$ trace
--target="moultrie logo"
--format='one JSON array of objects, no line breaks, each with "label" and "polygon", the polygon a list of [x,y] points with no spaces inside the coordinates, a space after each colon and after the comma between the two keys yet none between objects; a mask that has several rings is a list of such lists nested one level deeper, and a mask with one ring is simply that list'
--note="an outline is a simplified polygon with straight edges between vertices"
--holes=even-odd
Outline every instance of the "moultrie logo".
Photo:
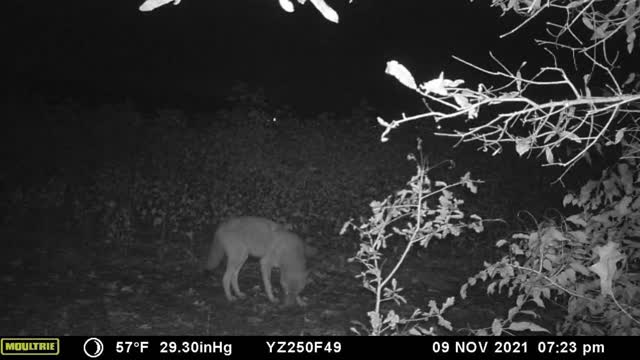
[{"label": "moultrie logo", "polygon": [[0,354],[4,356],[13,355],[59,355],[60,349],[60,343],[59,338],[2,338],[0,341]]}]

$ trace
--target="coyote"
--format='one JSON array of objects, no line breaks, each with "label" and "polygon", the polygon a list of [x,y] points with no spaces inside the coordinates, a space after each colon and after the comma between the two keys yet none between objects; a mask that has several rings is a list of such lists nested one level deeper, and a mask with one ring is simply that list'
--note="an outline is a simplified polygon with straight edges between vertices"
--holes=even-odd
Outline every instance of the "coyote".
[{"label": "coyote", "polygon": [[289,231],[283,226],[265,218],[255,217],[236,217],[228,220],[219,225],[213,239],[205,268],[209,270],[215,269],[226,255],[227,260],[226,269],[222,279],[225,295],[228,301],[233,301],[237,298],[231,292],[231,285],[237,297],[242,298],[246,295],[240,291],[238,283],[238,274],[249,256],[260,258],[260,268],[266,294],[271,302],[278,303],[272,292],[271,275],[272,268],[276,267],[280,268],[280,283],[284,293],[284,303],[287,307],[295,302],[300,306],[306,305],[299,296],[306,283],[308,273],[306,268],[305,243],[295,234]]}]

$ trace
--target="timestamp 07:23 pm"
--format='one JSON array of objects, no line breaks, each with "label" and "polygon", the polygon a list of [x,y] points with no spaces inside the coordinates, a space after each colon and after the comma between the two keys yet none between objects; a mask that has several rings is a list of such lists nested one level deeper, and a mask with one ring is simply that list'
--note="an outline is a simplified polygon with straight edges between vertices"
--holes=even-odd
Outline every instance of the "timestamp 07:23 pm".
[{"label": "timestamp 07:23 pm", "polygon": [[488,341],[434,341],[432,344],[432,354],[447,354],[451,353],[460,354],[526,354],[530,353],[539,354],[579,354],[583,356],[594,354],[605,354],[605,345],[601,343],[579,343],[575,341],[556,341],[550,340],[534,341],[530,340],[512,341],[486,340]]}]

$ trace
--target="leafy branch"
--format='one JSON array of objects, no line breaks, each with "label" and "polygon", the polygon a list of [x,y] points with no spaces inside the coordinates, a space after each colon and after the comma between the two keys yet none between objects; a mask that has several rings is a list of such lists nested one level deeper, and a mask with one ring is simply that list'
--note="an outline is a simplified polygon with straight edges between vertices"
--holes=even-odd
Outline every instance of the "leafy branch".
[{"label": "leafy branch", "polygon": [[[503,112],[463,131],[455,130],[448,132],[438,131],[436,135],[458,138],[461,142],[480,141],[482,151],[490,151],[495,155],[502,152],[505,143],[512,143],[520,156],[531,151],[545,155],[547,164],[568,167],[572,166],[594,146],[619,144],[627,131],[637,137],[639,129],[630,117],[639,112],[634,103],[640,102],[640,94],[626,94],[619,92],[611,96],[593,96],[587,82],[581,87],[574,83],[561,67],[545,67],[532,77],[526,79],[522,74],[523,63],[516,71],[511,71],[492,55],[500,70],[492,71],[476,66],[456,57],[456,59],[487,74],[506,79],[506,84],[493,90],[480,83],[477,90],[461,86],[465,81],[445,79],[443,72],[436,79],[417,85],[410,72],[402,65],[394,61],[388,62],[386,71],[405,85],[442,108],[437,110],[428,105],[425,113],[388,122],[381,118],[377,120],[385,128],[380,141],[387,141],[389,132],[403,123],[431,117],[436,122],[466,116],[467,121],[477,119],[482,107],[512,105],[516,110]],[[527,93],[539,90],[535,87],[559,87],[569,88],[572,98],[542,102],[537,101]],[[566,160],[554,155],[560,146],[567,141],[581,145],[583,149]],[[631,155],[638,151],[631,149],[627,154]],[[552,80],[541,80],[551,76]]]}]

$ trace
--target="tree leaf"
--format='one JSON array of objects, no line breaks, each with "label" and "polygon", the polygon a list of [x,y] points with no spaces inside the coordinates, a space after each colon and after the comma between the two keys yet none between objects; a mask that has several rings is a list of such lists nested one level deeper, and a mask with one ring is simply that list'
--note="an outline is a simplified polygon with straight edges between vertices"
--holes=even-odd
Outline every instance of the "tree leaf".
[{"label": "tree leaf", "polygon": [[412,75],[408,69],[401,64],[394,60],[387,62],[387,67],[386,65],[385,73],[395,77],[399,81],[404,85],[410,89],[417,90],[417,86],[415,81]]},{"label": "tree leaf", "polygon": [[596,247],[593,252],[599,256],[599,261],[588,268],[599,276],[600,280],[601,293],[604,295],[614,296],[612,288],[613,279],[617,268],[617,262],[625,258],[623,254],[618,251],[618,244],[610,241],[605,245]]},{"label": "tree leaf", "polygon": [[492,324],[492,334],[495,336],[500,336],[502,332],[502,324],[500,320],[495,318]]},{"label": "tree leaf", "polygon": [[531,139],[529,138],[517,138],[515,142],[516,148],[516,152],[521,156],[526,153],[530,150],[531,143]]},{"label": "tree leaf", "polygon": [[542,327],[531,322],[514,322],[509,325],[508,329],[510,330],[517,331],[523,331],[527,330],[537,332],[544,332],[548,333],[550,332],[546,329]]},{"label": "tree leaf", "polygon": [[594,30],[594,27],[590,19],[585,15],[583,15],[582,20],[583,23],[588,29],[593,30]]},{"label": "tree leaf", "polygon": [[142,12],[147,12],[151,11],[168,3],[173,2],[175,6],[176,5],[177,5],[182,1],[180,0],[147,0],[142,4],[140,5],[139,10]]},{"label": "tree leaf", "polygon": [[293,3],[289,0],[279,0],[279,3],[282,9],[289,13],[295,12],[294,11],[294,7]]},{"label": "tree leaf", "polygon": [[328,20],[332,22],[337,23],[339,22],[339,17],[337,13],[329,6],[328,6],[324,0],[310,0],[311,2],[322,15]]},{"label": "tree leaf", "polygon": [[617,130],[615,137],[614,145],[615,144],[619,144],[622,139],[623,139],[626,128],[624,127],[622,128]]},{"label": "tree leaf", "polygon": [[441,72],[439,77],[431,80],[421,85],[421,89],[427,93],[434,93],[443,96],[447,96],[448,92],[445,87],[444,76],[443,72]]},{"label": "tree leaf", "polygon": [[554,158],[553,153],[550,147],[546,147],[545,150],[545,154],[547,163],[549,164],[553,164],[554,162]]}]

